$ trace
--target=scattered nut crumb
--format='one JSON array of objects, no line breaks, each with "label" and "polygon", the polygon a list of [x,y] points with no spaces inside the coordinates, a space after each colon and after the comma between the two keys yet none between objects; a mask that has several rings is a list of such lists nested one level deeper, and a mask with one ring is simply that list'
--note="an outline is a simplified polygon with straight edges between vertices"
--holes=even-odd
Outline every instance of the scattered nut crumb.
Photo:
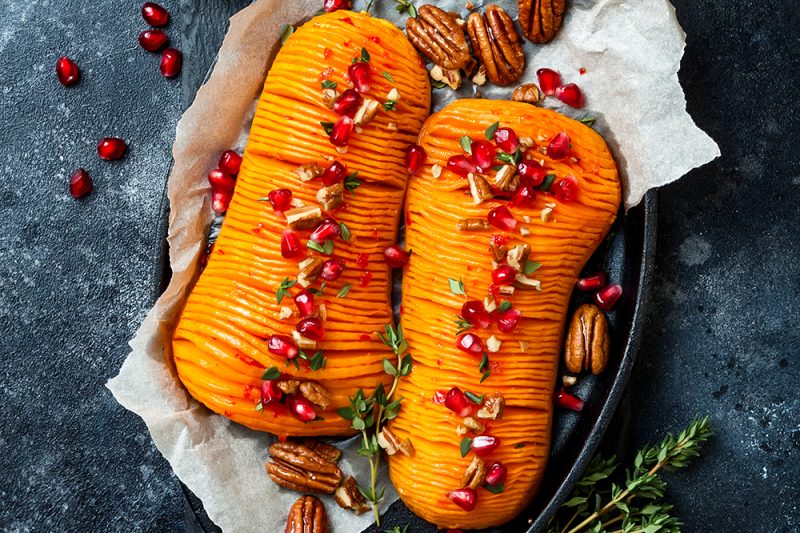
[{"label": "scattered nut crumb", "polygon": [[491,294],[484,299],[484,307],[486,311],[490,313],[494,312],[497,308],[496,302],[494,297]]},{"label": "scattered nut crumb", "polygon": [[289,318],[292,316],[293,312],[291,308],[287,306],[282,306],[280,309],[279,318],[280,320],[284,320]]},{"label": "scattered nut crumb", "polygon": [[441,175],[442,171],[442,167],[438,164],[434,164],[431,168],[431,173],[434,178],[438,179]]},{"label": "scattered nut crumb", "polygon": [[396,131],[398,130],[398,126],[396,122],[390,122],[387,124],[387,128],[391,131]]},{"label": "scattered nut crumb", "polygon": [[526,341],[519,341],[519,347],[521,352],[526,352],[529,346],[529,343]]},{"label": "scattered nut crumb", "polygon": [[319,312],[321,320],[326,321],[327,319],[327,309],[325,304],[320,304],[319,307]]},{"label": "scattered nut crumb", "polygon": [[491,353],[497,353],[500,349],[502,342],[493,335],[487,339],[486,344],[487,351]]},{"label": "scattered nut crumb", "polygon": [[568,375],[563,375],[562,378],[562,382],[565,387],[569,387],[575,385],[577,381],[577,377],[576,376]]},{"label": "scattered nut crumb", "polygon": [[549,207],[544,207],[540,213],[540,217],[543,222],[547,222],[551,219],[551,215],[553,211],[553,208]]},{"label": "scattered nut crumb", "polygon": [[396,88],[392,88],[387,94],[387,100],[389,100],[397,102],[399,101],[401,97],[400,93]]},{"label": "scattered nut crumb", "polygon": [[337,146],[336,149],[337,152],[341,154],[346,154],[348,151],[348,146]]},{"label": "scattered nut crumb", "polygon": [[528,227],[526,226],[521,226],[520,230],[520,234],[524,236],[528,236],[531,233]]}]

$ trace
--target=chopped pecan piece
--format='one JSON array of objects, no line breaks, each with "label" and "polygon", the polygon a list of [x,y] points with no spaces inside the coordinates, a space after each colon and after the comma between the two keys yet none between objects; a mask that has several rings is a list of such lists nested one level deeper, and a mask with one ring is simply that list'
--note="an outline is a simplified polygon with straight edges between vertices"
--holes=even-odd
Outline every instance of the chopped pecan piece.
[{"label": "chopped pecan piece", "polygon": [[315,350],[317,346],[317,342],[304,336],[295,330],[292,332],[292,336],[298,348],[302,350]]},{"label": "chopped pecan piece", "polygon": [[477,231],[488,230],[490,226],[487,220],[483,219],[475,218],[469,218],[458,221],[456,226],[459,231]]},{"label": "chopped pecan piece", "polygon": [[484,299],[484,307],[487,312],[490,313],[494,312],[497,308],[496,301],[494,297],[495,296],[489,295]]},{"label": "chopped pecan piece", "polygon": [[463,473],[461,486],[470,488],[476,490],[483,484],[487,469],[484,460],[477,456],[474,456],[471,462]]},{"label": "chopped pecan piece", "polygon": [[468,31],[472,47],[481,62],[485,66],[488,79],[497,85],[506,86],[515,83],[522,75],[525,65],[525,58],[520,37],[511,18],[503,9],[496,5],[489,5],[486,9],[486,13],[482,16],[478,13],[471,14],[467,21]]},{"label": "chopped pecan piece", "polygon": [[518,6],[519,20],[525,34],[528,39],[535,43],[544,43],[550,41],[557,33],[562,23],[565,10],[566,0],[518,0]]},{"label": "chopped pecan piece", "polygon": [[534,84],[530,83],[531,84],[525,84],[520,86],[515,89],[512,95],[512,100],[515,101],[527,103],[535,105],[543,99],[543,96],[538,87]]},{"label": "chopped pecan piece", "polygon": [[317,493],[332,494],[341,482],[343,477],[342,473],[337,465],[304,444],[293,442],[276,442],[270,447],[271,461],[266,464],[266,468],[270,477],[276,484],[296,491]]},{"label": "chopped pecan piece", "polygon": [[320,500],[313,496],[307,495],[303,495],[293,504],[288,515],[286,528],[284,533],[328,533],[328,518],[323,504]]},{"label": "chopped pecan piece", "polygon": [[380,107],[380,105],[376,100],[369,98],[365,98],[357,111],[354,118],[354,122],[356,126],[364,126],[373,120],[377,114]]},{"label": "chopped pecan piece", "polygon": [[507,264],[520,272],[522,272],[528,259],[530,252],[530,245],[526,244],[518,244],[509,249],[507,256]]},{"label": "chopped pecan piece", "polygon": [[514,283],[514,287],[522,289],[534,290],[541,291],[541,281],[528,277],[521,273],[517,273]]},{"label": "chopped pecan piece", "polygon": [[491,394],[486,397],[482,406],[477,412],[476,415],[478,418],[490,420],[495,420],[501,417],[505,406],[505,401],[502,395],[495,393],[496,394]]},{"label": "chopped pecan piece", "polygon": [[512,285],[503,285],[498,287],[498,293],[507,296],[513,296],[513,295],[515,291],[515,287]]},{"label": "chopped pecan piece", "polygon": [[499,190],[507,192],[512,192],[516,191],[520,183],[520,179],[517,173],[516,165],[503,165],[497,172],[494,179],[494,184]]},{"label": "chopped pecan piece", "polygon": [[331,399],[330,392],[323,386],[318,383],[311,381],[301,382],[299,387],[301,395],[314,404],[317,405],[324,410],[329,406]]},{"label": "chopped pecan piece", "polygon": [[471,79],[474,84],[481,86],[485,84],[487,80],[486,68],[484,65],[480,65],[480,66],[472,77]]},{"label": "chopped pecan piece", "polygon": [[471,194],[477,206],[484,201],[492,198],[493,196],[491,188],[485,179],[482,176],[471,173],[467,175]]},{"label": "chopped pecan piece", "polygon": [[387,455],[393,455],[399,451],[408,457],[412,456],[414,451],[413,446],[409,438],[402,441],[399,438],[390,428],[384,427],[378,434],[377,438],[379,446],[385,450],[386,450]]},{"label": "chopped pecan piece", "polygon": [[463,418],[462,423],[464,427],[475,433],[481,433],[485,430],[485,426],[480,421],[473,417],[470,416]]},{"label": "chopped pecan piece", "polygon": [[309,257],[299,263],[298,266],[300,270],[297,279],[298,284],[304,287],[306,287],[312,282],[317,279],[322,270],[323,260],[319,257],[313,256],[315,257]]},{"label": "chopped pecan piece", "polygon": [[564,355],[566,366],[570,372],[578,373],[585,370],[589,370],[596,375],[602,373],[608,362],[610,347],[610,339],[607,320],[601,309],[592,304],[584,304],[578,308],[572,318],[565,341]]},{"label": "chopped pecan piece", "polygon": [[335,490],[334,498],[337,504],[344,509],[351,510],[360,515],[368,510],[369,507],[364,497],[358,489],[357,483],[353,477],[349,476],[342,485]]},{"label": "chopped pecan piece", "polygon": [[277,386],[284,394],[292,394],[296,393],[301,382],[297,380],[280,380],[277,382]]},{"label": "chopped pecan piece", "polygon": [[307,182],[319,177],[324,173],[324,169],[316,163],[310,163],[308,164],[304,164],[296,168],[295,171],[296,175],[302,180],[300,181]]},{"label": "chopped pecan piece", "polygon": [[419,52],[428,58],[435,64],[447,69],[457,70],[465,66],[471,58],[469,48],[463,28],[459,25],[455,16],[433,5],[426,4],[418,8],[416,18],[408,17],[406,24],[406,32],[409,39]]},{"label": "chopped pecan piece", "polygon": [[291,229],[299,230],[312,228],[321,221],[322,215],[321,209],[317,206],[303,206],[287,210],[284,213],[288,224]]},{"label": "chopped pecan piece", "polygon": [[319,189],[316,194],[316,200],[320,203],[323,210],[330,211],[342,206],[344,203],[344,194],[345,188],[342,183],[336,183],[336,184]]},{"label": "chopped pecan piece", "polygon": [[430,71],[430,75],[432,79],[445,83],[454,90],[458,89],[461,83],[461,74],[459,70],[444,69],[437,65],[435,65]]},{"label": "chopped pecan piece", "polygon": [[326,88],[328,89],[323,89],[322,94],[323,103],[328,109],[333,109],[335,103],[338,97],[338,94],[336,90],[332,88]]}]

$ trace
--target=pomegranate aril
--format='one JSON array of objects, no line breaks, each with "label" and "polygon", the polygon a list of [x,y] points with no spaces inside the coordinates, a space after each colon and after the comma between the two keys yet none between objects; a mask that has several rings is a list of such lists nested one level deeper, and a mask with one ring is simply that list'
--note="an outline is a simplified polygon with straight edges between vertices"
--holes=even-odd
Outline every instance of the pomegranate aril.
[{"label": "pomegranate aril", "polygon": [[531,161],[522,161],[517,165],[517,170],[521,180],[528,180],[533,187],[538,186],[543,182],[547,173],[543,167]]},{"label": "pomegranate aril", "polygon": [[342,274],[346,264],[341,260],[337,259],[328,259],[324,263],[319,277],[326,281],[336,281]]},{"label": "pomegranate aril", "polygon": [[432,397],[432,402],[437,405],[443,404],[445,400],[446,395],[445,391],[440,390],[435,392]]},{"label": "pomegranate aril", "polygon": [[285,211],[291,206],[292,194],[291,190],[287,189],[277,189],[268,193],[267,198],[275,211]]},{"label": "pomegranate aril", "polygon": [[85,197],[92,191],[93,185],[90,177],[87,171],[83,168],[79,168],[74,171],[70,178],[69,187],[70,193],[74,198],[79,199]]},{"label": "pomegranate aril", "polygon": [[504,311],[499,312],[496,317],[498,329],[502,332],[507,333],[513,332],[517,326],[522,316],[522,312],[515,308],[511,308]]},{"label": "pomegranate aril", "polygon": [[317,417],[314,407],[311,403],[302,396],[294,395],[288,395],[286,405],[291,413],[302,422],[310,422],[316,419]]},{"label": "pomegranate aril", "polygon": [[447,169],[463,177],[467,177],[468,174],[477,172],[477,168],[472,158],[465,155],[457,155],[450,157],[447,163]]},{"label": "pomegranate aril", "polygon": [[444,405],[460,417],[468,416],[473,411],[473,404],[461,390],[457,387],[453,387],[445,395]]},{"label": "pomegranate aril", "polygon": [[328,240],[334,239],[340,236],[341,232],[341,229],[338,223],[332,219],[327,218],[322,221],[319,224],[310,235],[310,240],[316,243],[321,244]]},{"label": "pomegranate aril", "polygon": [[578,280],[576,284],[577,289],[583,292],[589,292],[600,288],[606,286],[607,282],[607,275],[603,272],[599,272]]},{"label": "pomegranate aril", "polygon": [[242,161],[242,156],[232,150],[226,150],[221,156],[218,164],[220,169],[233,176],[238,175]]},{"label": "pomegranate aril", "polygon": [[568,176],[566,177],[555,181],[550,190],[557,198],[563,201],[568,202],[576,200],[579,192],[579,188],[577,180],[574,176]]},{"label": "pomegranate aril", "polygon": [[212,209],[216,215],[222,215],[227,212],[232,196],[232,192],[228,190],[218,189],[212,189]]},{"label": "pomegranate aril", "polygon": [[516,228],[517,222],[510,211],[506,206],[499,206],[490,210],[487,216],[488,222],[493,226],[508,231],[512,231]]},{"label": "pomegranate aril", "polygon": [[299,313],[303,317],[307,317],[313,315],[315,311],[314,304],[314,295],[309,289],[304,289],[294,296],[294,301]]},{"label": "pomegranate aril", "polygon": [[417,173],[427,160],[427,155],[425,151],[421,146],[415,144],[409,146],[406,151],[406,157],[405,159],[408,171],[412,175]]},{"label": "pomegranate aril", "polygon": [[584,98],[578,86],[573,83],[560,86],[555,90],[554,95],[561,101],[574,108],[582,108],[584,105]]},{"label": "pomegranate aril", "polygon": [[98,155],[101,159],[109,161],[120,159],[126,152],[127,146],[123,139],[114,137],[106,137],[99,142],[97,147]]},{"label": "pomegranate aril", "polygon": [[354,89],[346,89],[335,101],[333,109],[338,115],[345,115],[353,118],[361,105],[362,101],[362,96]]},{"label": "pomegranate aril", "polygon": [[282,400],[283,395],[282,391],[277,387],[278,380],[266,380],[261,382],[261,400],[262,406]]},{"label": "pomegranate aril", "polygon": [[178,50],[174,48],[167,48],[162,53],[160,65],[160,71],[163,76],[167,78],[174,78],[180,73],[182,66],[182,53]]},{"label": "pomegranate aril", "polygon": [[597,291],[594,296],[596,304],[602,309],[609,312],[615,305],[621,296],[623,291],[621,285],[613,283],[615,284],[610,284]]},{"label": "pomegranate aril", "polygon": [[269,338],[268,345],[268,351],[273,354],[289,359],[295,358],[298,354],[298,349],[294,341],[291,337],[284,335],[274,335]]},{"label": "pomegranate aril", "polygon": [[507,468],[500,462],[494,462],[488,467],[486,475],[483,482],[488,485],[495,486],[503,484],[505,482],[507,475]]},{"label": "pomegranate aril", "polygon": [[75,85],[80,80],[80,71],[76,63],[66,56],[63,56],[57,61],[56,68],[57,77],[62,85],[67,86]]},{"label": "pomegranate aril", "polygon": [[324,336],[324,327],[322,322],[319,318],[313,317],[303,318],[296,326],[296,330],[303,336],[314,341],[321,341]]},{"label": "pomegranate aril", "polygon": [[291,259],[300,256],[303,251],[303,249],[300,238],[292,230],[287,229],[282,232],[281,239],[281,253],[284,258]]},{"label": "pomegranate aril", "polygon": [[553,159],[558,160],[562,159],[568,155],[571,149],[571,141],[567,133],[562,131],[555,136],[549,143],[547,147],[547,155]]},{"label": "pomegranate aril", "polygon": [[166,26],[169,22],[170,16],[167,10],[162,6],[156,3],[150,2],[146,2],[141,9],[142,18],[150,25],[156,27],[161,27]]},{"label": "pomegranate aril", "polygon": [[324,0],[323,4],[323,8],[324,12],[328,13],[343,9],[350,9],[351,5],[350,0]]},{"label": "pomegranate aril", "polygon": [[561,84],[560,74],[554,70],[547,68],[542,68],[537,70],[536,74],[539,82],[539,86],[543,94],[550,96],[554,95],[556,90]]},{"label": "pomegranate aril", "polygon": [[235,186],[235,181],[230,175],[219,169],[214,169],[208,173],[208,180],[213,189],[226,190],[233,190]]},{"label": "pomegranate aril", "polygon": [[321,178],[325,186],[331,186],[343,182],[347,174],[347,170],[346,166],[338,161],[333,161],[323,173]]},{"label": "pomegranate aril", "polygon": [[169,40],[168,36],[164,31],[156,29],[157,30],[146,30],[141,32],[138,37],[138,42],[143,49],[149,52],[159,52],[168,44]]},{"label": "pomegranate aril", "polygon": [[584,401],[568,392],[562,388],[556,393],[556,404],[561,407],[577,412],[583,411],[584,405]]},{"label": "pomegranate aril", "polygon": [[355,88],[359,93],[363,94],[369,91],[371,86],[371,73],[369,63],[361,61],[351,64],[348,68],[348,76]]},{"label": "pomegranate aril", "polygon": [[521,182],[514,194],[511,200],[511,204],[516,207],[531,207],[535,201],[536,191],[533,185],[528,181],[522,182],[522,179]]},{"label": "pomegranate aril", "polygon": [[353,119],[347,116],[341,116],[334,125],[329,136],[330,142],[335,146],[345,146],[349,143],[352,132],[354,128],[354,123]]},{"label": "pomegranate aril", "polygon": [[494,134],[494,140],[498,148],[509,154],[514,154],[519,147],[519,142],[518,137],[514,130],[507,128],[498,128]]},{"label": "pomegranate aril", "polygon": [[447,493],[447,497],[454,503],[466,511],[472,511],[475,507],[477,503],[477,492],[469,487],[458,489]]},{"label": "pomegranate aril", "polygon": [[471,147],[472,157],[480,172],[486,172],[495,164],[496,152],[495,146],[487,140],[480,140],[476,141],[473,141]]},{"label": "pomegranate aril", "polygon": [[479,435],[473,439],[470,445],[470,449],[479,457],[486,457],[496,450],[500,445],[500,438],[488,435]]},{"label": "pomegranate aril", "polygon": [[401,268],[407,264],[411,254],[398,245],[393,245],[384,249],[384,257],[387,264],[390,268]]},{"label": "pomegranate aril", "polygon": [[479,357],[483,354],[484,348],[482,340],[475,333],[464,333],[457,338],[456,343],[457,348],[466,353]]},{"label": "pomegranate aril", "polygon": [[516,269],[508,265],[499,265],[492,273],[492,280],[494,284],[499,285],[510,285],[515,281],[517,273]]},{"label": "pomegranate aril", "polygon": [[468,300],[462,306],[461,313],[461,317],[468,322],[481,329],[485,329],[489,327],[491,323],[491,318],[489,314],[486,310],[482,302],[477,300]]}]

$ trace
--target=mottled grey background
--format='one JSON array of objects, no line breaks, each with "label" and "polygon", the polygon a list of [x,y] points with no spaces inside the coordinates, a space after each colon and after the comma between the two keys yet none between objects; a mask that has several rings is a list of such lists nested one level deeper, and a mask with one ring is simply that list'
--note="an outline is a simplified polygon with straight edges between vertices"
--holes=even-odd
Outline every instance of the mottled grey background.
[{"label": "mottled grey background", "polygon": [[[242,0],[164,1],[174,17],[167,33],[185,53],[185,75],[171,82],[159,76],[158,58],[139,49],[135,36],[146,27],[139,14],[140,2],[54,0],[0,1],[0,351],[0,531],[179,531],[184,528],[183,501],[177,481],[152,445],[141,420],[119,408],[103,385],[116,372],[128,351],[126,343],[156,296],[162,233],[158,224],[175,123],[197,88],[220,43],[228,16],[248,2]],[[728,2],[675,0],[678,16],[689,37],[681,74],[691,114],[721,145],[722,158],[660,191],[659,240],[651,306],[643,344],[626,405],[630,415],[631,445],[637,446],[681,427],[694,415],[710,414],[717,436],[691,470],[672,475],[669,495],[689,531],[797,531],[800,527],[800,402],[796,388],[800,380],[800,168],[798,154],[799,3],[774,0]],[[124,160],[108,164],[96,158],[95,142],[107,134],[127,138],[131,150]],[[96,191],[84,201],[76,202],[67,194],[67,177],[79,165],[89,169]],[[71,55],[81,66],[83,77],[78,87],[64,88],[55,80],[54,63],[61,54]]]}]

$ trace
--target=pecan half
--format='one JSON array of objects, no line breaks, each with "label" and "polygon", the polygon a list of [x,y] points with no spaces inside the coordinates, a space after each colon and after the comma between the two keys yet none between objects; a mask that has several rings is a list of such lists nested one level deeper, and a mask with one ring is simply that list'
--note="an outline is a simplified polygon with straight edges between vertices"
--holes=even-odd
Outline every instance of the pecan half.
[{"label": "pecan half", "polygon": [[327,408],[331,400],[331,394],[326,388],[318,383],[310,381],[300,383],[299,389],[303,397],[304,397],[312,403],[319,406],[324,410]]},{"label": "pecan half", "polygon": [[601,309],[592,304],[584,304],[578,308],[572,318],[566,337],[564,355],[566,365],[569,371],[576,373],[589,369],[595,375],[600,374],[605,368],[608,362],[610,347],[610,337],[606,318]]},{"label": "pecan half", "polygon": [[303,495],[293,504],[288,515],[286,528],[284,533],[328,533],[328,518],[323,504],[320,500],[313,496],[307,495]]},{"label": "pecan half", "polygon": [[544,43],[550,41],[557,33],[562,23],[565,10],[566,0],[518,0],[518,6],[519,20],[524,33],[528,39],[535,43]]},{"label": "pecan half", "polygon": [[510,16],[501,8],[495,5],[489,5],[486,9],[486,13],[482,16],[478,13],[471,14],[467,23],[468,31],[472,47],[481,62],[485,66],[488,79],[497,85],[504,86],[513,84],[522,76],[525,65],[525,57],[522,47],[522,39],[516,29]]},{"label": "pecan half", "polygon": [[471,462],[463,473],[462,478],[461,486],[468,487],[474,490],[476,490],[483,484],[487,469],[484,460],[477,456],[474,456]]},{"label": "pecan half", "polygon": [[266,469],[270,478],[278,485],[301,492],[332,494],[341,482],[343,477],[341,470],[324,455],[303,444],[295,442],[276,442],[269,449],[273,461],[266,464]]},{"label": "pecan half", "polygon": [[459,25],[456,17],[433,5],[425,4],[417,9],[417,18],[409,17],[406,23],[406,32],[409,39],[419,52],[436,64],[446,69],[456,70],[466,66],[471,58],[464,31]]},{"label": "pecan half", "polygon": [[303,440],[303,444],[330,462],[335,464],[341,458],[341,451],[334,446],[311,438]]},{"label": "pecan half", "polygon": [[351,510],[360,515],[370,509],[364,497],[358,489],[356,480],[350,475],[335,491],[334,498],[337,504],[344,509]]}]

